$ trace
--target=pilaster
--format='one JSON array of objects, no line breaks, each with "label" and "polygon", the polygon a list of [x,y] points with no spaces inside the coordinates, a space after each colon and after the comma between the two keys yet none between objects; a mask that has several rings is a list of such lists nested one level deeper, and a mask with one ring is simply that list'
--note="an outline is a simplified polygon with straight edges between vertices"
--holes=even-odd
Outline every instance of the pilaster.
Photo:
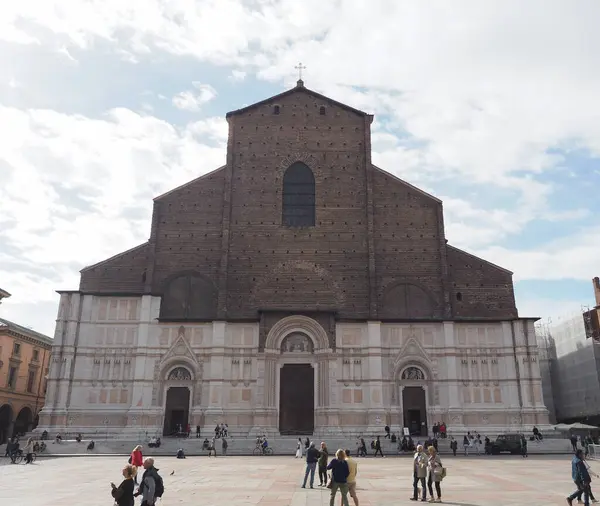
[{"label": "pilaster", "polygon": [[212,343],[212,347],[208,365],[206,369],[208,374],[204,377],[209,385],[208,398],[205,411],[205,427],[213,428],[216,422],[222,422],[223,412],[224,369],[224,361],[226,328],[227,324],[223,321],[213,321]]},{"label": "pilaster", "polygon": [[131,399],[132,404],[128,413],[128,417],[133,421],[139,420],[141,413],[149,411],[146,407],[151,405],[152,399],[152,383],[148,381],[148,373],[147,371],[149,358],[147,351],[150,344],[150,333],[151,325],[155,316],[152,307],[153,297],[149,295],[144,295],[141,299],[141,303],[137,339],[135,344],[136,354],[134,360],[133,383],[133,389]]},{"label": "pilaster", "polygon": [[500,369],[501,373],[508,381],[505,385],[505,391],[502,392],[504,399],[508,399],[505,403],[506,407],[511,410],[518,410],[522,409],[523,403],[523,393],[521,389],[521,380],[520,367],[518,362],[519,352],[518,347],[519,338],[514,327],[514,322],[508,321],[502,323],[503,342],[508,349],[511,349],[511,354],[505,356],[504,363],[504,367]]},{"label": "pilaster", "polygon": [[459,397],[459,390],[458,367],[457,363],[458,359],[455,340],[454,323],[450,321],[443,323],[443,332],[446,349],[445,350],[446,355],[445,359],[446,371],[446,376],[448,383],[448,411],[462,411],[462,404]]},{"label": "pilaster", "polygon": [[368,431],[380,431],[382,424],[386,418],[383,400],[383,381],[381,323],[377,321],[370,321],[367,323],[368,359],[368,367],[369,381],[368,386],[369,396],[367,405],[368,407]]}]

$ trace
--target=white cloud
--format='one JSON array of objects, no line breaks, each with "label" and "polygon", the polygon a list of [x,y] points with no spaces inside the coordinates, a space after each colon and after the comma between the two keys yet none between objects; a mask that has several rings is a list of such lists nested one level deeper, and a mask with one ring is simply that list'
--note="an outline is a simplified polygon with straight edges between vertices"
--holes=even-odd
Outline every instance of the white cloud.
[{"label": "white cloud", "polygon": [[582,314],[584,305],[582,301],[567,299],[554,299],[546,297],[533,298],[523,297],[517,297],[517,305],[520,317],[537,317],[541,319],[540,323],[557,322],[561,316],[576,314]]},{"label": "white cloud", "polygon": [[[573,204],[574,209],[558,212],[552,200],[552,177],[558,169],[574,172],[554,148],[575,148],[600,157],[600,68],[597,64],[600,33],[596,28],[600,3],[550,0],[472,2],[360,0],[317,1],[149,0],[145,2],[58,0],[21,0],[0,6],[0,39],[11,44],[57,48],[68,65],[75,54],[81,63],[99,47],[112,49],[116,57],[137,64],[146,62],[171,68],[179,55],[231,68],[228,79],[236,83],[255,73],[261,78],[292,85],[297,78],[294,68],[299,58],[308,65],[304,79],[309,87],[377,115],[373,134],[374,163],[427,190],[448,185],[444,196],[449,241],[516,271],[517,279],[589,279],[597,267],[598,243],[591,232],[573,230],[571,237],[523,250],[502,248],[499,242],[522,231],[535,220],[567,221],[581,219],[589,212]],[[51,273],[9,277],[0,264],[0,275],[11,282],[10,291],[25,296],[34,283],[48,288],[39,300],[49,300],[50,276],[72,285],[74,265],[94,262],[146,238],[150,197],[222,164],[228,126],[222,118],[207,118],[180,128],[149,114],[162,107],[144,97],[139,115],[126,108],[112,109],[100,119],[48,110],[26,109],[30,76],[16,73],[10,82],[17,83],[23,109],[0,107],[0,122],[12,126],[4,131],[0,151],[3,185],[0,189],[0,239],[23,253],[21,269],[31,273],[37,265]],[[197,111],[217,96],[213,87],[194,82],[194,88],[166,98],[164,88],[154,87],[148,94],[183,110]],[[458,179],[513,195],[482,208],[475,196],[452,193],[452,184]],[[597,184],[598,171],[590,170],[590,185]]]},{"label": "white cloud", "polygon": [[[596,154],[600,154],[600,103],[595,99],[600,83],[600,68],[595,64],[600,35],[594,24],[600,15],[600,4],[553,1],[490,1],[474,4],[470,1],[440,2],[339,0],[334,2],[281,0],[261,3],[230,0],[149,0],[140,4],[117,1],[91,2],[48,0],[41,5],[35,0],[27,0],[2,7],[5,28],[38,34],[34,27],[43,26],[57,37],[81,48],[90,48],[95,38],[144,57],[152,47],[216,63],[245,65],[245,69],[256,69],[264,78],[295,80],[294,66],[299,58],[308,63],[307,83],[361,108],[388,113],[412,136],[425,142],[424,155],[428,165],[443,167],[446,175],[465,174],[473,180],[512,187],[516,179],[509,176],[516,171],[540,173],[560,160],[547,149],[575,139]],[[199,105],[190,92],[184,92],[174,100],[179,107],[196,109]],[[376,26],[378,30],[363,30],[365,26]]]},{"label": "white cloud", "polygon": [[193,84],[197,91],[185,91],[180,93],[173,97],[172,101],[174,106],[183,110],[196,111],[200,110],[201,106],[212,100],[217,96],[217,92],[212,86],[205,84],[194,82]]},{"label": "white cloud", "polygon": [[93,119],[78,115],[69,115],[47,110],[22,110],[0,106],[0,124],[11,124],[0,146],[0,163],[3,168],[3,183],[0,187],[0,242],[6,252],[0,258],[0,277],[4,287],[12,293],[11,304],[53,300],[55,288],[72,289],[77,287],[78,269],[108,257],[146,240],[148,236],[152,197],[222,165],[225,151],[222,124],[212,119],[201,121],[179,128],[151,116],[143,116],[126,109],[113,109],[100,119]]},{"label": "white cloud", "polygon": [[593,224],[559,239],[539,244],[534,248],[520,250],[496,246],[485,248],[476,248],[476,253],[488,260],[503,266],[515,272],[515,281],[536,279],[557,280],[575,279],[580,280],[590,280],[597,275],[600,268],[599,260],[600,244],[600,226]]},{"label": "white cloud", "polygon": [[236,82],[241,82],[242,80],[243,82],[246,77],[247,73],[244,71],[234,69],[234,70],[231,71],[231,75],[229,76],[229,80]]}]

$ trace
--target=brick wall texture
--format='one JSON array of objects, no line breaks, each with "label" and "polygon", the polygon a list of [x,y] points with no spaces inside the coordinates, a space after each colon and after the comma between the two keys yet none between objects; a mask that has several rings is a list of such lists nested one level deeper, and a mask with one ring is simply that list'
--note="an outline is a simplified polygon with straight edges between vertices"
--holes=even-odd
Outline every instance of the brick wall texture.
[{"label": "brick wall texture", "polygon": [[[228,115],[229,135],[226,166],[155,199],[150,240],[145,244],[82,271],[80,290],[89,293],[150,293],[165,296],[163,318],[185,314],[191,319],[272,320],[263,314],[332,314],[343,320],[509,319],[517,317],[511,273],[445,243],[442,202],[371,164],[370,128],[372,117],[299,86],[280,95]],[[300,228],[282,226],[282,183],[285,170],[294,162],[303,161],[315,174],[316,226]]]}]

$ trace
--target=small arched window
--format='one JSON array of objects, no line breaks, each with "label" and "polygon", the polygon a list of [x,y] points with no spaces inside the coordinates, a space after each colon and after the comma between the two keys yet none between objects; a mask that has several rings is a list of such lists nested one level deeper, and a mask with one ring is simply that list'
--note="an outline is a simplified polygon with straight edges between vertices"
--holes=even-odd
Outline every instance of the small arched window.
[{"label": "small arched window", "polygon": [[284,174],[283,183],[282,219],[283,225],[294,227],[306,227],[315,225],[315,181],[314,176],[310,168],[301,162],[296,162],[289,167]]},{"label": "small arched window", "polygon": [[279,105],[275,105],[273,109],[273,113],[276,115],[279,115],[280,113],[280,107]]},{"label": "small arched window", "polygon": [[324,115],[326,114],[326,110],[325,106],[321,106],[319,111],[320,115]]}]

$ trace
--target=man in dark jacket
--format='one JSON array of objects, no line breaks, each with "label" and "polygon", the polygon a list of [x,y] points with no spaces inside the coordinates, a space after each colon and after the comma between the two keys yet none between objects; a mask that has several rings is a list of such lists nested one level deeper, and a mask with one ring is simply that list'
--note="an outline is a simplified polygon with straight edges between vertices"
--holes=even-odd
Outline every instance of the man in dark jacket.
[{"label": "man in dark jacket", "polygon": [[162,497],[163,488],[162,479],[158,474],[158,470],[154,466],[154,458],[146,458],[144,461],[143,466],[145,470],[138,490],[135,495],[142,495],[142,501],[141,506],[154,506],[157,498]]},{"label": "man in dark jacket", "polygon": [[306,483],[310,472],[310,488],[313,488],[315,472],[320,453],[315,447],[314,442],[310,442],[308,449],[306,453],[306,468],[305,475],[303,483],[302,488],[306,488]]},{"label": "man in dark jacket", "polygon": [[578,489],[566,499],[569,506],[573,505],[573,500],[582,496],[583,494],[584,506],[589,506],[589,497],[591,478],[583,459],[583,450],[579,449],[575,451],[575,455],[572,460],[572,478]]},{"label": "man in dark jacket", "polygon": [[318,465],[320,482],[319,486],[326,486],[327,482],[327,471],[328,459],[329,453],[325,442],[321,442],[321,448],[319,454]]}]

